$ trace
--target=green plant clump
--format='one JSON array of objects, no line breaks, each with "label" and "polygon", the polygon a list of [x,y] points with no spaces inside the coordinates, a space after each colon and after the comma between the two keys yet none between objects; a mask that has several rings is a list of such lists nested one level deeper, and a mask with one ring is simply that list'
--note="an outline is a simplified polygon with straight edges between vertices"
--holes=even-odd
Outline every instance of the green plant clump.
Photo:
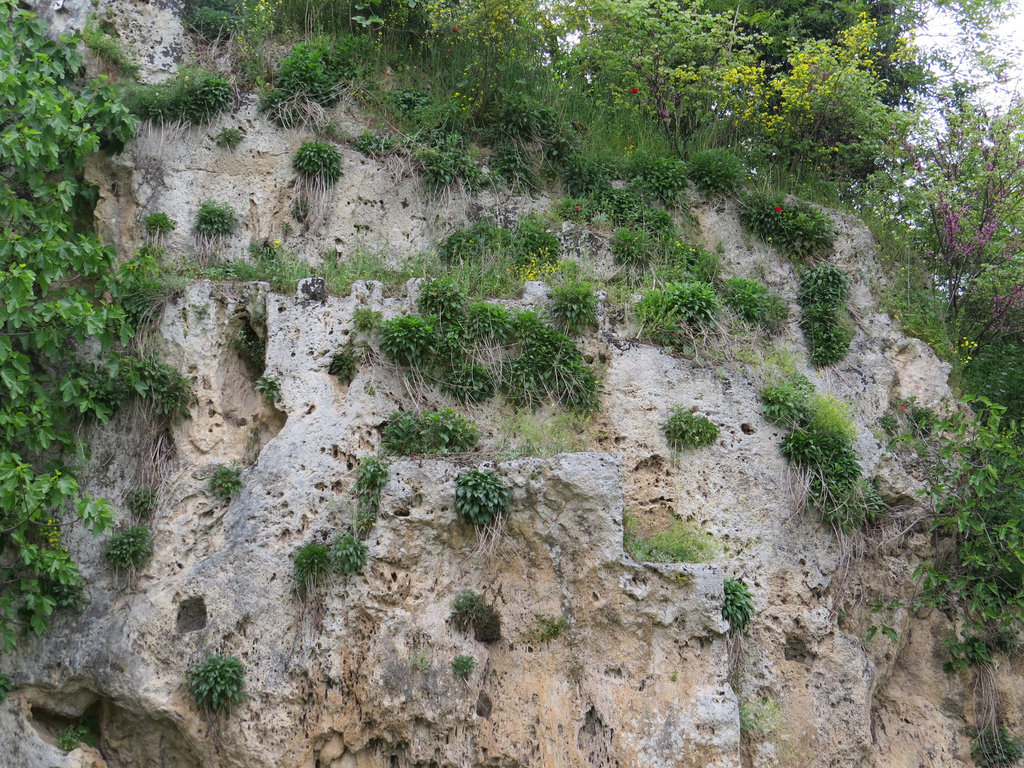
[{"label": "green plant clump", "polygon": [[422,370],[427,367],[434,352],[436,337],[434,325],[431,320],[413,316],[404,316],[387,321],[381,325],[381,348],[384,353],[399,365]]},{"label": "green plant clump", "polygon": [[667,205],[672,205],[677,202],[686,187],[686,165],[674,158],[652,156],[644,153],[638,153],[631,161],[629,171],[631,178],[630,187],[640,195],[649,198],[659,198]]},{"label": "green plant clump", "polygon": [[436,317],[439,326],[445,326],[460,322],[465,316],[466,295],[451,280],[442,278],[428,281],[422,284],[416,301],[418,310],[424,315]]},{"label": "green plant clump", "polygon": [[492,470],[470,470],[457,477],[454,509],[461,519],[477,527],[489,525],[498,519],[507,512],[511,498],[511,491]]},{"label": "green plant clump", "polygon": [[236,23],[238,5],[232,0],[191,0],[186,3],[183,15],[183,20],[189,30],[209,40],[214,40],[227,35]]},{"label": "green plant clump", "polygon": [[534,617],[534,626],[530,631],[528,636],[531,641],[535,643],[547,642],[559,638],[568,628],[568,620],[564,614],[557,616],[550,616],[538,613]]},{"label": "green plant clump", "polygon": [[470,451],[476,446],[478,431],[476,425],[468,418],[450,409],[444,409],[438,412],[422,412],[412,411],[392,414],[383,427],[381,446],[385,452],[400,455],[451,453],[462,453]]},{"label": "green plant clump", "polygon": [[133,518],[140,521],[149,519],[152,515],[156,508],[158,497],[156,488],[136,488],[131,491],[128,496],[126,502],[126,507]]},{"label": "green plant clump", "polygon": [[357,374],[359,365],[360,355],[354,347],[348,346],[341,349],[332,356],[328,368],[328,373],[333,376],[337,377],[341,383],[347,385],[351,383]]},{"label": "green plant clump", "polygon": [[804,262],[831,248],[835,239],[835,232],[830,220],[824,213],[807,203],[798,201],[791,204],[786,203],[782,194],[751,192],[741,197],[740,220],[745,228],[766,242],[773,245],[794,262]]},{"label": "green plant clump", "polygon": [[592,284],[582,281],[574,281],[551,289],[549,294],[551,301],[548,313],[551,324],[558,331],[570,337],[579,335],[589,328],[597,325],[597,300]]},{"label": "green plant clump", "polygon": [[91,15],[87,20],[84,26],[82,36],[86,47],[91,50],[101,59],[108,64],[117,68],[120,72],[129,77],[137,77],[140,68],[133,60],[130,47],[125,45],[119,38],[113,22],[109,19],[97,19],[96,15]]},{"label": "green plant clump", "polygon": [[4,703],[13,686],[10,676],[5,673],[0,672],[0,704]]},{"label": "green plant clump", "polygon": [[266,377],[261,377],[254,385],[255,390],[262,394],[267,403],[275,403],[281,399],[280,383],[277,379]]},{"label": "green plant clump", "polygon": [[90,746],[95,746],[96,742],[95,733],[84,725],[80,724],[76,725],[72,724],[56,735],[55,742],[57,748],[65,752],[69,752],[77,748],[80,743],[84,743]]},{"label": "green plant clump", "polygon": [[701,192],[705,194],[714,193],[728,193],[734,191],[743,180],[743,166],[741,161],[729,150],[719,148],[700,151],[691,156],[687,165],[687,174]]},{"label": "green plant clump", "polygon": [[220,465],[215,470],[209,481],[209,489],[215,498],[224,501],[230,500],[242,488],[241,467]]},{"label": "green plant clump", "polygon": [[767,287],[758,281],[739,278],[732,278],[726,281],[724,288],[724,303],[745,322],[762,327],[771,333],[777,333],[788,316],[788,308],[785,302],[780,296],[770,293]]},{"label": "green plant clump", "polygon": [[642,562],[683,563],[705,562],[713,557],[717,550],[714,539],[694,525],[682,520],[677,520],[667,530],[645,538],[639,534],[639,521],[628,513],[623,516],[623,545],[627,552],[637,560]]},{"label": "green plant clump", "polygon": [[205,124],[221,113],[229,109],[233,101],[233,93],[228,80],[218,74],[201,70],[184,70],[171,79],[159,84],[138,86],[132,91],[129,102],[134,113],[144,120],[150,120],[156,123],[168,123]]},{"label": "green plant clump", "polygon": [[305,177],[319,180],[327,185],[332,185],[342,177],[342,157],[340,151],[333,145],[327,142],[315,142],[304,142],[299,148],[293,158],[293,166],[297,173]]},{"label": "green plant clump", "polygon": [[452,673],[457,679],[464,680],[468,679],[477,665],[477,663],[472,657],[465,655],[459,655],[453,658],[451,665]]},{"label": "green plant clump", "polygon": [[811,362],[819,367],[836,363],[846,355],[853,336],[846,310],[846,302],[850,295],[849,281],[842,271],[832,265],[822,264],[807,269],[801,276],[798,297],[802,310],[800,324],[808,343]]},{"label": "green plant clump", "polygon": [[363,333],[367,333],[379,326],[382,320],[382,314],[368,307],[360,307],[353,310],[353,326],[355,330]]},{"label": "green plant clump", "polygon": [[207,200],[202,203],[196,214],[193,226],[195,232],[200,235],[208,237],[225,237],[234,233],[237,225],[237,215],[233,208],[227,203],[223,203],[212,200]]},{"label": "green plant clump", "polygon": [[610,243],[612,255],[618,263],[635,267],[643,267],[653,260],[654,254],[654,246],[651,236],[646,230],[633,227],[624,227],[617,230],[612,237]]},{"label": "green plant clump", "polygon": [[763,415],[772,423],[791,428],[796,427],[810,418],[811,396],[814,392],[814,385],[802,374],[794,374],[776,380],[763,386],[760,392]]},{"label": "green plant clump", "polygon": [[362,459],[356,469],[355,493],[360,510],[370,513],[375,517],[379,507],[380,492],[386,484],[389,476],[389,463],[384,459],[371,456]]},{"label": "green plant clump", "polygon": [[134,571],[146,563],[152,555],[153,549],[152,534],[148,526],[140,525],[127,528],[112,535],[104,548],[104,555],[110,567],[115,571]]},{"label": "green plant clump", "polygon": [[345,575],[353,573],[359,570],[365,565],[369,548],[350,533],[337,536],[331,547],[331,556],[333,564],[341,574]]},{"label": "green plant clump", "polygon": [[380,158],[394,153],[397,149],[397,141],[392,137],[376,133],[369,130],[364,130],[362,134],[353,141],[353,148],[367,156]]},{"label": "green plant clump", "polygon": [[671,415],[663,427],[663,431],[670,447],[678,451],[698,448],[713,444],[719,433],[718,427],[706,418],[685,410],[680,405],[671,409]]},{"label": "green plant clump", "polygon": [[165,213],[160,212],[147,215],[144,220],[144,224],[146,232],[150,237],[158,239],[174,230],[176,226],[175,220],[170,217]]},{"label": "green plant clump", "polygon": [[240,145],[244,138],[244,134],[239,128],[229,127],[221,130],[214,139],[216,145],[221,148],[233,151]]},{"label": "green plant clump", "polygon": [[231,707],[242,702],[244,698],[244,667],[241,661],[233,656],[211,655],[205,661],[190,668],[187,674],[187,680],[193,700],[198,708],[209,712],[229,714]]},{"label": "green plant clump", "polygon": [[753,605],[752,596],[748,586],[741,580],[726,578],[724,584],[724,600],[722,610],[722,616],[730,625],[729,634],[742,633],[746,628],[753,614]]},{"label": "green plant clump", "polygon": [[457,596],[453,602],[450,620],[452,624],[457,630],[465,632],[472,628],[474,632],[474,637],[477,641],[487,643],[497,642],[501,637],[501,628],[500,615],[494,607],[481,595],[471,590],[465,590]]},{"label": "green plant clump", "polygon": [[293,554],[293,574],[299,595],[304,596],[313,591],[329,574],[333,563],[330,548],[325,544],[310,542],[296,548]]},{"label": "green plant clump", "polygon": [[1010,768],[1019,764],[1024,755],[1024,746],[1021,739],[1013,736],[1005,726],[1001,725],[997,730],[987,727],[976,734],[971,746],[971,757],[979,768]]}]

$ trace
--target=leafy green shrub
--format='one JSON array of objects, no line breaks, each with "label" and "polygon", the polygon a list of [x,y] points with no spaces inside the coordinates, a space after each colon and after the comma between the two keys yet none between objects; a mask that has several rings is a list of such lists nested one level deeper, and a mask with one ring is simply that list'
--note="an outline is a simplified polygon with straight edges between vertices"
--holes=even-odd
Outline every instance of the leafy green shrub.
[{"label": "leafy green shrub", "polygon": [[663,290],[648,291],[635,307],[635,312],[642,325],[641,335],[657,343],[670,347],[674,346],[679,324],[684,323],[695,328],[705,327],[711,324],[719,314],[721,306],[713,285],[706,283],[694,281],[669,285]]},{"label": "leafy green shrub", "polygon": [[381,327],[381,349],[395,364],[421,370],[426,367],[435,351],[436,337],[434,325],[430,320],[414,316],[406,316],[386,321]]},{"label": "leafy green shrub", "polygon": [[753,613],[753,604],[751,592],[746,584],[740,580],[728,578],[724,582],[724,600],[722,610],[722,616],[730,625],[729,634],[742,633],[746,628]]},{"label": "leafy green shrub", "polygon": [[133,60],[130,46],[126,45],[119,37],[114,24],[109,18],[99,19],[94,15],[90,15],[85,24],[82,33],[82,39],[86,47],[97,55],[101,60],[117,69],[129,78],[138,76],[139,67]]},{"label": "leafy green shrub", "polygon": [[559,638],[568,628],[568,620],[564,614],[557,616],[549,616],[538,613],[534,617],[534,625],[528,634],[530,641],[534,643],[548,642]]},{"label": "leafy green shrub", "polygon": [[490,164],[494,172],[504,180],[511,189],[527,191],[535,190],[538,186],[534,155],[526,148],[512,142],[508,142],[499,147],[491,159]]},{"label": "leafy green shrub", "polygon": [[140,487],[132,490],[128,495],[126,502],[126,506],[131,516],[136,520],[146,520],[151,517],[156,508],[158,499],[157,490],[154,488],[146,488]]},{"label": "leafy green shrub", "polygon": [[482,301],[470,303],[467,307],[464,328],[466,338],[479,344],[505,345],[511,340],[513,326],[513,315],[502,306]]},{"label": "leafy green shrub", "polygon": [[684,410],[681,406],[676,406],[671,411],[671,415],[663,427],[663,431],[670,447],[676,450],[693,449],[713,444],[719,433],[718,427],[706,418]]},{"label": "leafy green shrub", "polygon": [[190,417],[189,407],[195,402],[190,380],[181,374],[172,366],[153,357],[122,358],[119,371],[123,385],[131,389],[127,390],[143,396],[156,416],[169,422],[175,423]]},{"label": "leafy green shrub", "polygon": [[945,644],[950,652],[951,660],[943,664],[943,671],[947,674],[953,674],[967,669],[972,665],[993,664],[992,651],[984,637],[967,632],[959,641],[954,633]]},{"label": "leafy green shrub", "polygon": [[363,333],[367,333],[380,325],[382,318],[382,314],[367,307],[360,307],[353,310],[353,326],[355,330]]},{"label": "leafy green shrub", "polygon": [[300,596],[304,597],[315,589],[316,585],[329,575],[333,562],[330,548],[322,543],[309,542],[296,548],[293,554],[293,574],[296,584],[296,589]]},{"label": "leafy green shrub", "polygon": [[438,383],[439,388],[444,392],[464,403],[478,403],[486,401],[494,395],[495,389],[495,383],[491,374],[485,366],[477,363],[462,363],[451,368],[443,373]]},{"label": "leafy green shrub", "polygon": [[232,0],[199,0],[186,3],[183,18],[187,29],[209,40],[227,36],[236,22],[236,3]]},{"label": "leafy green shrub", "polygon": [[227,203],[221,203],[214,200],[207,200],[202,203],[196,215],[193,226],[195,232],[200,235],[210,237],[224,237],[233,234],[237,225],[237,215],[233,208]]},{"label": "leafy green shrub", "polygon": [[485,526],[495,521],[507,512],[511,498],[511,491],[492,470],[470,470],[457,477],[454,506],[457,515],[465,521],[475,526]]},{"label": "leafy green shrub", "polygon": [[353,573],[361,569],[365,564],[369,548],[350,534],[339,535],[332,544],[330,553],[333,565],[344,575]]},{"label": "leafy green shrub", "polygon": [[358,77],[375,58],[376,51],[370,37],[354,36],[333,40],[318,40],[296,44],[278,66],[274,89],[263,98],[262,107],[278,124],[286,128],[298,124],[304,118],[300,102],[306,99],[329,108],[337,103],[343,86]]},{"label": "leafy green shrub", "polygon": [[675,203],[686,187],[686,167],[679,159],[653,156],[639,153],[633,157],[628,171],[631,178],[631,188],[640,195],[652,198],[659,198],[669,205]]},{"label": "leafy green shrub", "polygon": [[6,699],[13,687],[11,679],[6,673],[0,672],[0,704],[2,704]]},{"label": "leafy green shrub", "polygon": [[161,212],[157,212],[146,216],[144,220],[144,224],[147,235],[154,238],[158,239],[174,230],[176,226],[176,222],[165,213]]},{"label": "leafy green shrub", "polygon": [[422,314],[436,317],[439,325],[462,322],[465,312],[466,296],[451,279],[443,278],[422,282],[416,304],[418,309]]},{"label": "leafy green shrub", "polygon": [[633,516],[627,513],[623,518],[623,544],[626,551],[637,560],[643,562],[663,562],[690,563],[707,561],[715,555],[716,547],[713,537],[686,521],[678,520],[667,530],[645,538],[638,533],[639,523]]},{"label": "leafy green shrub", "polygon": [[376,516],[379,506],[380,493],[387,482],[389,474],[389,465],[386,460],[371,456],[362,459],[356,469],[356,479],[354,489],[360,510],[364,510]]},{"label": "leafy green shrub", "polygon": [[230,500],[242,488],[241,467],[221,465],[216,468],[210,479],[208,486],[211,493],[218,499],[224,501]]},{"label": "leafy green shrub", "polygon": [[483,596],[470,590],[465,590],[457,596],[453,603],[450,619],[451,623],[458,630],[466,633],[471,627],[474,631],[474,637],[478,642],[492,643],[501,639],[501,633],[500,614],[486,600]]},{"label": "leafy green shrub", "polygon": [[422,91],[411,88],[402,88],[391,92],[391,97],[392,103],[396,111],[403,114],[410,114],[431,104],[431,97]]},{"label": "leafy green shrub", "polygon": [[268,403],[273,403],[279,401],[281,396],[279,380],[267,377],[261,377],[254,385],[255,390],[262,394]]},{"label": "leafy green shrub", "polygon": [[458,655],[452,660],[451,667],[453,675],[458,679],[465,680],[470,677],[477,664],[477,663],[472,657],[465,655]]},{"label": "leafy green shrub", "polygon": [[352,145],[354,149],[367,156],[379,158],[392,154],[398,149],[397,141],[392,137],[376,133],[369,130],[364,130],[362,134],[354,140]]},{"label": "leafy green shrub", "polygon": [[244,698],[244,668],[242,662],[234,656],[211,655],[205,661],[190,668],[186,675],[192,699],[199,709],[215,713],[223,712],[229,715],[231,707],[242,702]]},{"label": "leafy green shrub", "polygon": [[337,377],[341,383],[346,385],[350,384],[355,377],[358,371],[360,356],[356,349],[350,346],[346,346],[341,349],[332,356],[328,368],[328,373],[333,376]]},{"label": "leafy green shrub", "polygon": [[134,571],[146,563],[153,554],[152,534],[148,526],[140,525],[122,530],[112,535],[104,548],[104,555],[109,566],[115,571]]},{"label": "leafy green shrub", "polygon": [[95,733],[83,724],[72,724],[62,731],[55,735],[55,746],[62,751],[69,752],[77,748],[80,743],[84,743],[90,746],[95,746],[96,742]]},{"label": "leafy green shrub", "polygon": [[460,453],[472,450],[476,445],[478,434],[476,425],[466,417],[450,409],[437,412],[417,412],[393,413],[384,425],[382,432],[382,448],[389,453],[401,455],[447,453]]},{"label": "leafy green shrub", "polygon": [[435,191],[444,190],[460,181],[469,192],[479,191],[484,179],[484,174],[473,160],[463,137],[456,133],[447,133],[433,138],[429,144],[420,146],[413,155],[422,168],[424,180],[428,189]]},{"label": "leafy green shrub", "polygon": [[551,303],[548,312],[551,323],[558,331],[569,336],[577,336],[588,328],[597,325],[597,299],[591,284],[583,281],[576,281],[552,288],[549,293]]},{"label": "leafy green shrub", "polygon": [[810,396],[814,391],[814,386],[807,378],[800,374],[792,374],[773,383],[766,384],[760,391],[763,415],[773,423],[789,427],[796,427],[810,418]]},{"label": "leafy green shrub", "polygon": [[610,241],[611,252],[617,262],[628,266],[641,267],[649,263],[653,257],[653,248],[651,236],[646,230],[632,227],[624,227],[616,231]]},{"label": "leafy green shrub", "polygon": [[766,286],[754,280],[732,278],[726,281],[724,288],[724,303],[745,322],[761,326],[773,333],[777,332],[788,315],[788,308],[782,298],[769,292]]},{"label": "leafy green shrub", "polygon": [[1020,738],[1014,737],[1006,727],[1001,725],[997,732],[988,726],[976,734],[971,746],[971,757],[979,768],[1010,768],[1018,764],[1024,756],[1024,747]]},{"label": "leafy green shrub", "polygon": [[221,130],[215,138],[216,145],[221,148],[233,151],[240,145],[244,138],[244,134],[239,128],[229,127]]},{"label": "leafy green shrub", "polygon": [[695,246],[681,240],[672,238],[663,242],[660,264],[656,265],[656,274],[665,284],[694,281],[712,284],[717,283],[719,271],[719,255],[704,248]]},{"label": "leafy green shrub", "polygon": [[611,177],[607,170],[591,159],[583,155],[572,155],[565,164],[563,176],[568,193],[573,197],[586,197],[597,194],[610,187]]},{"label": "leafy green shrub", "polygon": [[852,340],[852,333],[846,313],[846,302],[850,294],[849,280],[842,271],[832,265],[822,264],[807,269],[801,276],[798,298],[802,311],[800,324],[808,343],[811,361],[817,366],[833,365],[844,357]]},{"label": "leafy green shrub", "polygon": [[832,247],[835,237],[835,231],[828,217],[823,213],[809,204],[799,201],[790,205],[785,203],[783,195],[779,193],[769,193],[751,192],[741,197],[740,220],[744,227],[766,242],[774,245],[790,259],[800,263]]},{"label": "leafy green shrub", "polygon": [[555,236],[547,231],[543,222],[533,216],[527,216],[520,220],[512,239],[511,244],[516,264],[523,265],[528,263],[533,259],[542,264],[554,264],[558,262],[560,255],[560,242]]},{"label": "leafy green shrub", "polygon": [[490,221],[483,219],[466,228],[458,230],[447,237],[437,248],[438,255],[442,262],[448,264],[456,263],[475,262],[490,251],[497,248],[510,246],[513,237],[510,231],[497,225]]},{"label": "leafy green shrub", "polygon": [[201,70],[184,70],[171,79],[159,84],[138,86],[129,94],[129,104],[132,111],[142,119],[160,123],[170,123],[178,121],[195,124],[206,124],[219,114],[230,108],[233,101],[233,93],[228,80],[217,74]]},{"label": "leafy green shrub", "polygon": [[293,168],[302,176],[318,180],[327,185],[331,185],[337,182],[342,175],[342,157],[340,151],[334,146],[327,142],[312,141],[303,143],[296,152],[293,158]]},{"label": "leafy green shrub", "polygon": [[733,192],[743,180],[743,164],[733,153],[726,149],[708,149],[693,154],[688,161],[686,173],[702,194]]}]

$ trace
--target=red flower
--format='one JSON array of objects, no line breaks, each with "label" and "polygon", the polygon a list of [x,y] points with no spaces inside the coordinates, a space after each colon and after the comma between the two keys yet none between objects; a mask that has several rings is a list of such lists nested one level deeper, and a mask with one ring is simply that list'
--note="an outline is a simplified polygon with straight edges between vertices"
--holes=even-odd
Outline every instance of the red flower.
[{"label": "red flower", "polygon": [[633,94],[637,94],[639,91],[639,89],[635,87],[630,89],[630,93]]},{"label": "red flower", "polygon": [[905,406],[901,406],[898,408],[902,411],[905,411]]},{"label": "red flower", "polygon": [[580,210],[580,206],[578,205],[576,205],[575,208],[575,210]]},{"label": "red flower", "polygon": [[459,26],[457,25],[453,27],[453,31],[458,32],[459,28]]},{"label": "red flower", "polygon": [[785,211],[784,210],[784,209],[780,207],[776,206],[775,209],[775,211],[780,213]]}]

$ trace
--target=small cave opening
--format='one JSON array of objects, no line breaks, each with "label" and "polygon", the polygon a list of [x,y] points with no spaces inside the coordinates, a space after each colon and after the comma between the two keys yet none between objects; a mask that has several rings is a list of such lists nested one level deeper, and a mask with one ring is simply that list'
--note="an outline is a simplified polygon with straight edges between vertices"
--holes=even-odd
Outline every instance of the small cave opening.
[{"label": "small cave opening", "polygon": [[176,632],[180,634],[202,630],[207,626],[208,616],[204,598],[200,596],[186,598],[179,606],[176,621]]}]

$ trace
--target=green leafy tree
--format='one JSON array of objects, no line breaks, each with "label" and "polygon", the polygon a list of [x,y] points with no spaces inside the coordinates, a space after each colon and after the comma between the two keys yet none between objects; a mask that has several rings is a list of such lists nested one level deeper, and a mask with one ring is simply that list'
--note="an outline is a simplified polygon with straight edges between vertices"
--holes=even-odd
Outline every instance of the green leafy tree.
[{"label": "green leafy tree", "polygon": [[0,0],[0,92],[4,104],[0,114],[0,445],[0,632],[5,650],[13,649],[20,631],[44,632],[61,594],[81,586],[80,575],[54,523],[74,515],[96,534],[108,527],[111,515],[108,503],[82,493],[72,471],[74,460],[84,458],[84,449],[74,433],[74,420],[83,415],[106,420],[113,408],[107,384],[116,373],[116,358],[98,368],[73,363],[68,352],[92,338],[105,348],[118,339],[126,341],[131,330],[112,298],[119,294],[112,249],[103,246],[83,221],[94,190],[81,179],[84,160],[105,142],[124,142],[137,126],[112,85],[101,78],[81,85],[75,82],[82,65],[75,36],[48,40],[44,24],[11,0]]}]

